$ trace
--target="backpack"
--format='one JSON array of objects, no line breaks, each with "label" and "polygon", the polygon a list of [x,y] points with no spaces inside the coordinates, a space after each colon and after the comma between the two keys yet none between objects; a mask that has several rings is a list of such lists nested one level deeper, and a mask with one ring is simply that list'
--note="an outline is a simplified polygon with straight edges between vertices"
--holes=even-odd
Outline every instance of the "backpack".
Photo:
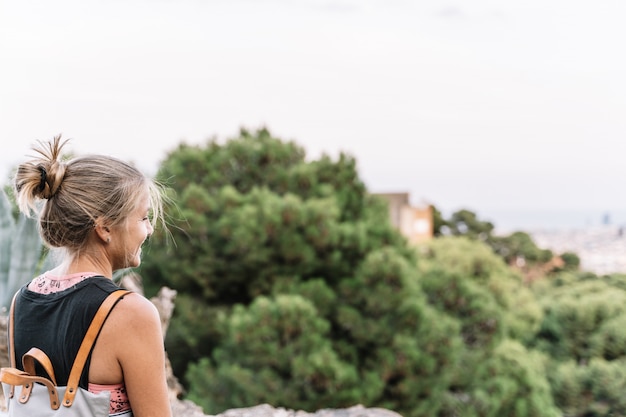
[{"label": "backpack", "polygon": [[[52,364],[45,352],[35,347],[31,348],[22,358],[23,371],[16,367],[16,359],[13,346],[14,340],[14,316],[15,296],[12,303],[10,313],[9,339],[10,367],[0,369],[0,377],[5,397],[8,417],[109,417],[110,392],[104,391],[96,395],[78,386],[85,365],[97,337],[104,322],[113,307],[119,299],[131,291],[125,290],[116,290],[106,298],[97,311],[80,346],[78,353],[74,360],[66,386],[57,386]],[[47,377],[37,375],[35,371],[35,363],[40,364],[47,373]],[[15,389],[22,387],[19,393]]]}]

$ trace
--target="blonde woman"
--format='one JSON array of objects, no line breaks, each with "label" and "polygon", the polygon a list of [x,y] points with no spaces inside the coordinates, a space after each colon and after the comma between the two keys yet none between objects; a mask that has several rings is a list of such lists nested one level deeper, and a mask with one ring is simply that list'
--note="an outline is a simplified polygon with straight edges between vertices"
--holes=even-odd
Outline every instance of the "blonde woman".
[{"label": "blonde woman", "polygon": [[[19,166],[14,179],[16,198],[21,212],[38,215],[41,237],[48,246],[62,249],[63,256],[57,267],[38,276],[18,291],[15,306],[14,349],[18,359],[34,345],[50,356],[59,386],[65,385],[75,356],[91,320],[102,301],[119,287],[112,281],[113,271],[141,265],[141,245],[152,234],[156,219],[161,219],[162,199],[158,186],[129,164],[108,156],[96,155],[80,157],[64,162],[60,156],[64,143],[59,136],[35,148],[37,155]],[[97,340],[81,378],[80,386],[93,392],[111,391],[110,414],[139,417],[171,416],[166,382],[163,338],[158,313],[152,303],[139,294],[131,293],[119,301],[108,317]]]}]

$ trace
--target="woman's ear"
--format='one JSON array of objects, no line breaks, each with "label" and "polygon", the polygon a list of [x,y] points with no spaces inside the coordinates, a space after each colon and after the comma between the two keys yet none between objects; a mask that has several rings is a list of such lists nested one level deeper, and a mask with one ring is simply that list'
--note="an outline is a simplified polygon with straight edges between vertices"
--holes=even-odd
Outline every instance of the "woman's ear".
[{"label": "woman's ear", "polygon": [[94,229],[96,233],[96,234],[102,242],[106,243],[110,243],[111,239],[111,233],[110,228],[106,225],[104,224],[102,220],[98,219],[96,222]]}]

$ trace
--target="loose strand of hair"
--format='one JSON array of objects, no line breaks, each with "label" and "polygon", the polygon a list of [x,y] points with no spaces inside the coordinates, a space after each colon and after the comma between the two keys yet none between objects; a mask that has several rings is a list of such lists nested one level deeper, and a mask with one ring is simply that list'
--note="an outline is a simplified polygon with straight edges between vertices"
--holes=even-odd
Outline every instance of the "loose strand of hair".
[{"label": "loose strand of hair", "polygon": [[56,136],[55,135],[52,141],[44,142],[46,141],[39,140],[36,142],[40,145],[37,147],[33,147],[33,150],[42,156],[46,160],[52,163],[56,161],[60,161],[61,157],[61,152],[63,148],[69,141],[69,139],[61,140],[61,134],[60,134]]}]

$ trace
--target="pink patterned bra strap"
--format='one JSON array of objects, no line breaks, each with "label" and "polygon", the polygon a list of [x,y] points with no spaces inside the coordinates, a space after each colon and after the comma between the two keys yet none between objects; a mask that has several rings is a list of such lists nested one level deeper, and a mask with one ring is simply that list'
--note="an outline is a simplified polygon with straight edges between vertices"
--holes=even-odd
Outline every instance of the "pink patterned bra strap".
[{"label": "pink patterned bra strap", "polygon": [[110,405],[109,414],[112,415],[131,410],[129,399],[124,384],[104,385],[89,383],[88,388],[89,391],[96,394],[105,391],[109,391],[111,395],[110,400]]}]

